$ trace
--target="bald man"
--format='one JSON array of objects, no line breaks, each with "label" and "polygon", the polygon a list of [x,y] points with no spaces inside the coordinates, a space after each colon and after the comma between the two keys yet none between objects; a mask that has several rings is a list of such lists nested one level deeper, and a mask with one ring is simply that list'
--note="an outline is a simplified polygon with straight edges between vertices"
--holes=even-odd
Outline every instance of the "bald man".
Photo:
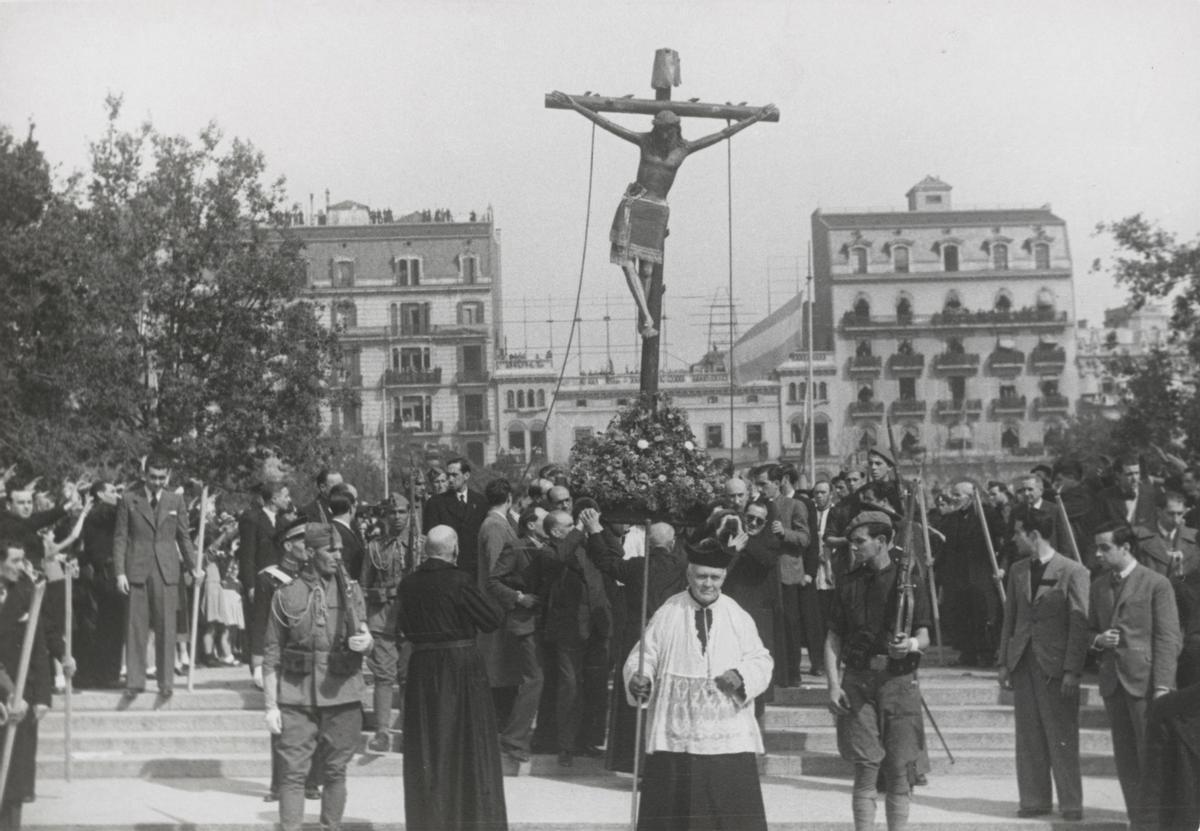
[{"label": "bald man", "polygon": [[486,669],[476,646],[476,633],[495,631],[504,617],[499,607],[480,590],[474,574],[456,567],[459,551],[458,534],[449,526],[437,525],[428,530],[425,547],[426,560],[399,585],[400,607],[397,636],[403,633],[413,644],[406,690],[404,728],[404,789],[406,822],[413,828],[443,828],[502,829],[508,827],[496,721]]},{"label": "bald man", "polygon": [[725,483],[725,491],[726,499],[730,507],[736,510],[740,513],[744,511],[749,501],[749,489],[746,481],[738,476],[733,476]]}]

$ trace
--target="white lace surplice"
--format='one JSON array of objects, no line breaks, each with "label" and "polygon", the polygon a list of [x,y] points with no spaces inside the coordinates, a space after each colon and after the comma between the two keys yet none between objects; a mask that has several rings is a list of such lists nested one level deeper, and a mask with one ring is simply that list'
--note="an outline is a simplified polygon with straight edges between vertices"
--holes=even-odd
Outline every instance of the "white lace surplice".
[{"label": "white lace surplice", "polygon": [[[772,679],[773,661],[767,649],[763,646],[753,619],[736,602],[723,595],[708,607],[713,612],[707,647],[702,651],[696,623],[696,611],[701,608],[686,590],[668,599],[650,620],[645,633],[645,674],[654,680],[648,709],[647,752],[664,751],[705,755],[744,752],[763,753],[763,744],[752,706],[754,698],[766,690]],[[745,684],[745,698],[734,698],[720,691],[713,679],[730,669],[737,669]],[[634,647],[624,666],[625,685],[638,670],[638,646]]]}]

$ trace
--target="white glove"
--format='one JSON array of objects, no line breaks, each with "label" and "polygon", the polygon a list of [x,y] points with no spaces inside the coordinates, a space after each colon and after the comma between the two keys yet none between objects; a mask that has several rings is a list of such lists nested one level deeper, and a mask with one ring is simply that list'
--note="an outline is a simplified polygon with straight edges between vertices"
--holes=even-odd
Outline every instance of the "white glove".
[{"label": "white glove", "polygon": [[364,653],[370,650],[373,643],[373,639],[369,631],[366,623],[362,623],[358,634],[351,636],[348,640],[348,645],[351,650],[360,653]]}]

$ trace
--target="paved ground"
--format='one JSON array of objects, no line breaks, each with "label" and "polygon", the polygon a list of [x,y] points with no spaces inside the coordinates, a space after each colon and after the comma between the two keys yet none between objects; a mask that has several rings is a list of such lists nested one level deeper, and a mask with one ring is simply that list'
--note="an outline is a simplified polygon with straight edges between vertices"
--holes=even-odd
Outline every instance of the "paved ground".
[{"label": "paved ground", "polygon": [[[261,802],[264,780],[133,780],[91,779],[74,781],[50,780],[40,781],[38,802],[26,806],[24,827],[38,831],[73,829],[88,831],[154,831],[179,828],[200,831],[238,831],[271,828],[277,817],[276,805]],[[1119,789],[1111,778],[1085,778],[1085,819],[1083,823],[1016,819],[1016,787],[1013,779],[944,776],[935,778],[929,787],[918,789],[911,814],[910,831],[964,829],[987,831],[1062,828],[1125,831],[1125,817]],[[511,831],[550,831],[556,829],[608,831],[629,826],[629,779],[612,776],[566,780],[530,776],[505,779]],[[764,793],[771,830],[850,831],[849,782],[845,779],[808,778],[764,780]],[[399,831],[404,828],[402,783],[390,777],[359,777],[351,780],[345,831]],[[310,801],[307,819],[316,826],[318,804]],[[883,828],[882,803],[878,819]]]}]

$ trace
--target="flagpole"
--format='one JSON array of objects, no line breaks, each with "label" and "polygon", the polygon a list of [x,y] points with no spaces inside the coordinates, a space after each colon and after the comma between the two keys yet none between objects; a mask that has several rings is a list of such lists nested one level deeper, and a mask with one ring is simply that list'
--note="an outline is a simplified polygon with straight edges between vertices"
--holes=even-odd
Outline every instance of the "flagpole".
[{"label": "flagpole", "polygon": [[808,299],[807,308],[807,349],[808,353],[807,370],[807,384],[808,394],[805,399],[806,411],[806,421],[809,426],[808,433],[809,442],[807,450],[808,478],[810,489],[815,482],[815,438],[813,426],[815,389],[814,384],[813,352],[814,346],[813,319],[813,298],[812,245],[810,240],[808,247],[807,272],[806,278]]}]

